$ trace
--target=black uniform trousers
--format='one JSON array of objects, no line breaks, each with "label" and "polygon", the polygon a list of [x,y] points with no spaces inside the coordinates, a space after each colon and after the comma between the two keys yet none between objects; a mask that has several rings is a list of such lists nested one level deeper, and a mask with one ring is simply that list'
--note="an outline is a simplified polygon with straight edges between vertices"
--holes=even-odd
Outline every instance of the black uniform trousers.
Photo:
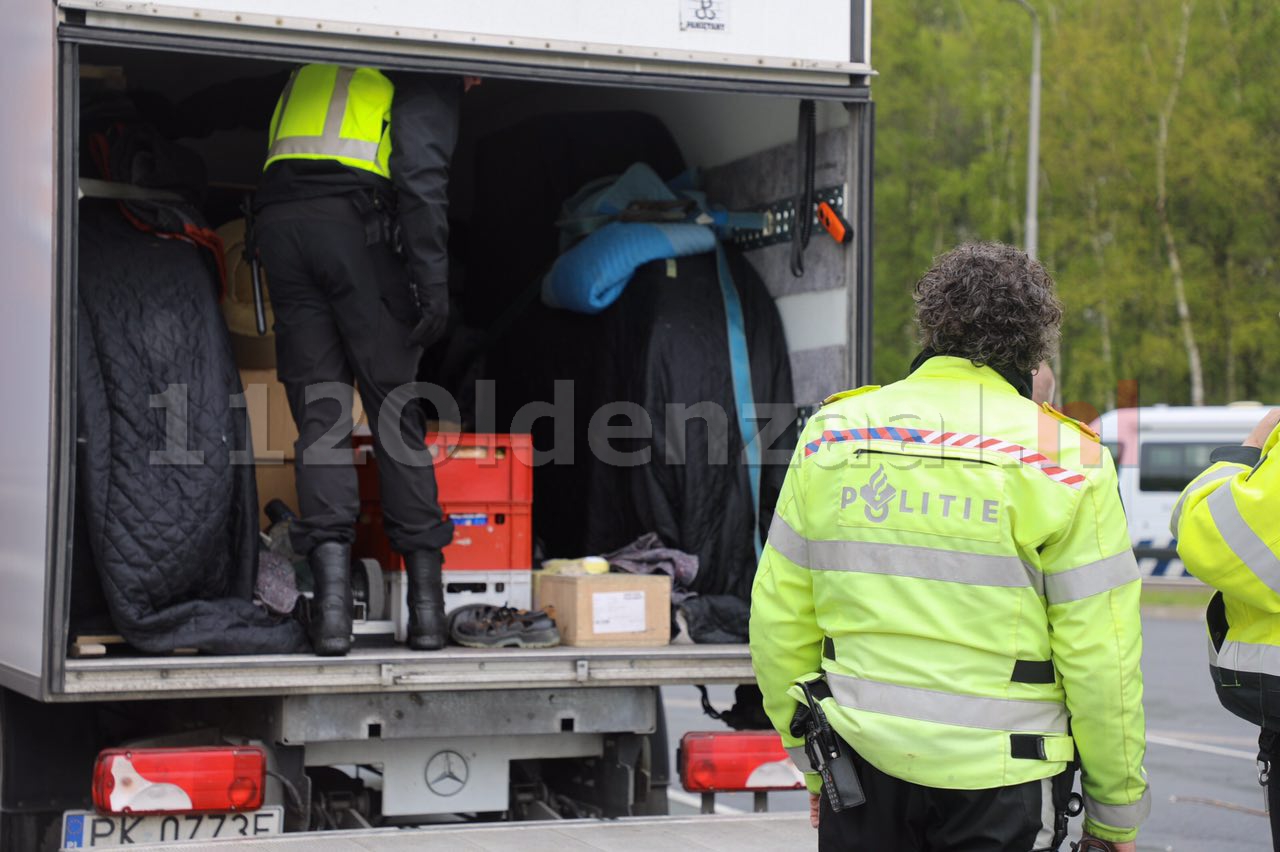
[{"label": "black uniform trousers", "polygon": [[819,829],[820,852],[1031,852],[1042,825],[1042,781],[1035,781],[1013,786],[979,790],[958,790],[923,787],[885,774],[854,753],[854,761],[867,801],[859,807],[837,812],[831,810],[826,795],[822,796]]},{"label": "black uniform trousers", "polygon": [[1259,759],[1268,761],[1270,767],[1268,780],[1264,794],[1266,799],[1269,821],[1271,829],[1273,850],[1280,852],[1280,730],[1265,728],[1260,729],[1259,746]]},{"label": "black uniform trousers", "polygon": [[267,204],[256,217],[256,235],[275,319],[277,366],[299,434],[295,455],[300,518],[291,525],[292,547],[303,555],[324,541],[352,542],[360,505],[351,447],[352,379],[356,381],[373,435],[385,528],[394,549],[401,553],[442,548],[452,540],[452,526],[441,514],[433,469],[424,446],[426,422],[420,402],[411,399],[398,419],[384,403],[396,388],[395,403],[404,402],[405,386],[414,382],[422,349],[406,342],[419,315],[409,290],[405,265],[389,244],[375,236],[349,194]]}]

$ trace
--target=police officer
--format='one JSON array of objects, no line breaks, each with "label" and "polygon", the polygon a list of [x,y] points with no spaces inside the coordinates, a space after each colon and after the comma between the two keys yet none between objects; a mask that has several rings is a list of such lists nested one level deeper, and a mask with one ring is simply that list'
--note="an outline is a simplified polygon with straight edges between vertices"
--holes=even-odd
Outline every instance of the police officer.
[{"label": "police officer", "polygon": [[1277,534],[1280,504],[1280,408],[1270,412],[1241,445],[1217,448],[1210,456],[1211,466],[1187,486],[1175,507],[1170,525],[1187,571],[1218,591],[1208,606],[1210,672],[1222,704],[1233,713],[1259,726],[1259,779],[1266,789],[1274,849],[1280,850],[1280,780],[1270,781],[1274,762],[1280,755],[1280,540]]},{"label": "police officer", "polygon": [[386,530],[393,547],[404,556],[410,608],[408,644],[415,649],[438,649],[445,643],[441,549],[452,540],[452,526],[441,514],[434,475],[423,451],[426,419],[416,400],[384,406],[392,392],[414,381],[422,351],[442,334],[447,316],[447,177],[457,135],[459,102],[465,85],[461,78],[402,75],[394,79],[374,68],[311,64],[295,69],[282,92],[270,124],[268,156],[255,202],[257,248],[268,275],[275,322],[278,371],[299,431],[296,464],[300,517],[290,528],[295,551],[307,554],[315,582],[311,624],[312,645],[319,655],[344,655],[351,645],[350,551],[360,501],[350,448],[352,381],[356,381],[372,428]]},{"label": "police officer", "polygon": [[[1145,776],[1138,573],[1118,496],[1114,464],[1094,433],[1046,405],[1032,403],[1032,372],[1056,342],[1062,314],[1052,280],[1040,264],[1008,245],[965,245],[940,258],[915,287],[916,316],[925,347],[905,379],[884,387],[865,387],[831,397],[806,427],[782,490],[752,594],[751,654],[767,712],[802,771],[812,768],[790,726],[805,692],[796,683],[825,681],[817,699],[832,728],[852,749],[866,804],[836,811],[824,795],[816,805],[821,850],[1029,850],[1044,842],[1049,780],[1063,773],[1078,750],[1083,776],[1086,837],[1098,848],[1129,850],[1150,806]],[[820,777],[810,773],[809,789],[818,794]]]}]

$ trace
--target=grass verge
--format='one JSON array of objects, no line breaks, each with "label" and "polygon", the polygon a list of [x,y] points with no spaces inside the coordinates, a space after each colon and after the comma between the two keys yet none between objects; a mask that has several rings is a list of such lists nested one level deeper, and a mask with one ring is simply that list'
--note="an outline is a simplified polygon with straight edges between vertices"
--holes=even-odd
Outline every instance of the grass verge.
[{"label": "grass verge", "polygon": [[1184,589],[1166,586],[1151,586],[1144,584],[1141,595],[1141,602],[1144,607],[1168,607],[1191,608],[1202,610],[1206,606],[1213,594],[1213,590],[1197,583]]}]

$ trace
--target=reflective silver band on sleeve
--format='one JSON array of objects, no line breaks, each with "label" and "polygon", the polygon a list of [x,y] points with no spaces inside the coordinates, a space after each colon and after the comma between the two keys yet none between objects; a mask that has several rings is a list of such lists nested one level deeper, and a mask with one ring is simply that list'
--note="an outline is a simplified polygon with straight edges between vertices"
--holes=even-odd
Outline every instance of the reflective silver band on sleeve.
[{"label": "reflective silver band on sleeve", "polygon": [[1120,553],[1065,571],[1045,575],[1045,595],[1049,605],[1059,604],[1082,599],[1123,586],[1141,578],[1133,551],[1125,550]]},{"label": "reflective silver band on sleeve", "polygon": [[1176,504],[1171,515],[1170,526],[1170,532],[1176,538],[1181,515],[1187,497],[1195,490],[1216,481],[1233,477],[1249,469],[1243,466],[1229,466],[1203,473],[1189,484],[1183,491]]},{"label": "reflective silver band on sleeve", "polygon": [[1149,815],[1151,807],[1150,789],[1148,788],[1137,802],[1126,805],[1110,805],[1101,803],[1093,799],[1086,793],[1084,797],[1086,815],[1097,822],[1109,827],[1119,829],[1131,829],[1140,827]]},{"label": "reflective silver band on sleeve", "polygon": [[808,567],[807,546],[807,541],[794,530],[783,517],[780,512],[775,511],[774,517],[770,527],[767,544],[788,560],[802,567]]},{"label": "reflective silver band on sleeve", "polygon": [[1061,702],[990,698],[892,684],[841,675],[829,672],[827,678],[833,696],[840,705],[849,709],[956,726],[1015,732],[1063,734],[1068,733],[1068,712]]},{"label": "reflective silver band on sleeve", "polygon": [[1218,488],[1206,501],[1211,517],[1224,543],[1246,567],[1274,592],[1280,593],[1280,559],[1249,525],[1240,513],[1232,488]]},{"label": "reflective silver band on sleeve", "polygon": [[803,773],[812,773],[814,772],[804,746],[784,747],[794,766]]}]

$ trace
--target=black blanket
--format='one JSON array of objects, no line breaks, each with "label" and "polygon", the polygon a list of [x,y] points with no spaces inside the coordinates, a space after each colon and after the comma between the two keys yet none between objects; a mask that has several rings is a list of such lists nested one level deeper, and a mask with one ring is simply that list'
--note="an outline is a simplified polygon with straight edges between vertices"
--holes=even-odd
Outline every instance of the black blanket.
[{"label": "black blanket", "polygon": [[252,463],[232,463],[252,458],[245,408],[232,408],[232,396],[242,391],[217,303],[217,280],[203,249],[183,240],[161,238],[130,226],[114,202],[81,202],[77,387],[79,505],[90,552],[116,628],[133,647],[153,653],[188,647],[214,653],[264,653],[302,651],[308,647],[300,624],[274,617],[252,603],[258,551],[256,493]]},{"label": "black blanket", "polygon": [[[691,591],[748,599],[757,561],[751,518],[757,515],[761,538],[765,539],[796,436],[789,358],[779,314],[763,282],[741,255],[729,250],[729,262],[743,308],[755,401],[772,420],[773,434],[765,436],[769,462],[761,468],[759,512],[754,512],[733,395],[723,303],[713,253],[641,266],[619,300],[596,317],[532,305],[489,363],[498,377],[499,423],[510,424],[518,408],[532,401],[554,401],[556,381],[573,381],[572,417],[542,418],[532,424],[535,446],[542,450],[560,449],[558,458],[535,469],[534,529],[549,556],[569,557],[610,552],[651,531],[666,545],[698,556],[699,566]],[[707,403],[725,414],[723,419],[691,417],[683,428],[668,429],[668,416],[679,406],[695,407]],[[639,421],[643,427],[634,437],[609,438],[607,446],[618,454],[647,453],[624,460],[601,453],[611,424],[619,434]],[[620,404],[615,415],[599,414],[603,406]]]}]

